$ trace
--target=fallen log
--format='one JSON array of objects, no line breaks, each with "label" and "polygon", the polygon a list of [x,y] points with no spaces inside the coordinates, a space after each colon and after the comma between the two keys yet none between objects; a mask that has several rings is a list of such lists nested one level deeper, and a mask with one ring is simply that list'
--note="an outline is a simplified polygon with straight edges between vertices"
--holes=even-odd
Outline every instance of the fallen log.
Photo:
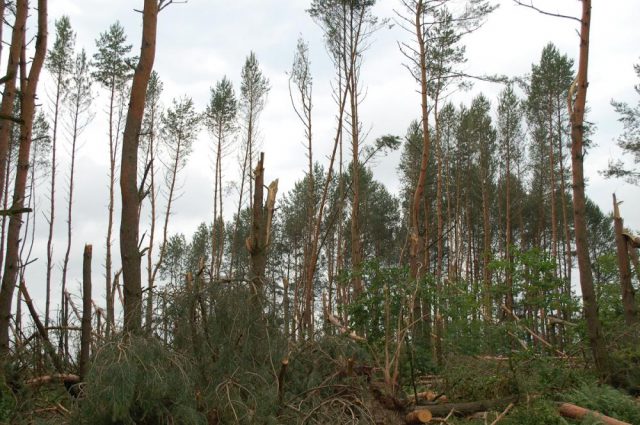
[{"label": "fallen log", "polygon": [[427,423],[433,418],[432,414],[429,410],[425,409],[417,410],[408,413],[405,418],[405,422],[408,424],[420,424]]},{"label": "fallen log", "polygon": [[446,416],[453,411],[453,414],[457,416],[464,416],[483,411],[502,411],[511,403],[515,403],[519,400],[517,396],[506,397],[508,398],[484,400],[472,402],[450,403],[428,406],[426,409],[425,406],[421,406],[413,411],[424,410],[429,410],[433,417],[442,417]]},{"label": "fallen log", "polygon": [[589,415],[591,415],[606,425],[632,425],[630,424],[602,414],[596,411],[591,410],[569,403],[559,403],[558,410],[561,415],[573,419],[582,419]]},{"label": "fallen log", "polygon": [[53,382],[59,382],[63,383],[76,384],[80,382],[80,376],[73,374],[65,374],[59,373],[57,374],[48,375],[32,378],[24,382],[29,386],[34,387],[46,384]]}]

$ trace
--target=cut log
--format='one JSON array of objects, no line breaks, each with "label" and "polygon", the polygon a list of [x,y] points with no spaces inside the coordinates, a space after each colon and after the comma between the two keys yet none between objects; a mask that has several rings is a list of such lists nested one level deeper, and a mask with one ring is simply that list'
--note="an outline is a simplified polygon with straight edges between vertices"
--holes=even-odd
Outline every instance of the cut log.
[{"label": "cut log", "polygon": [[582,419],[589,415],[591,415],[596,418],[603,423],[607,425],[631,425],[630,423],[624,422],[608,416],[606,416],[598,412],[591,410],[569,403],[562,403],[558,405],[558,410],[561,415],[573,419]]},{"label": "cut log", "polygon": [[[455,403],[451,403],[429,406],[428,409],[431,413],[433,417],[446,417],[452,410],[456,416],[464,416],[483,411],[502,411],[511,403],[516,403],[518,399],[518,396],[506,397],[508,398],[484,400],[472,402]],[[425,406],[420,407],[414,411],[425,410]]]},{"label": "cut log", "polygon": [[425,409],[417,410],[408,413],[405,418],[405,422],[408,424],[418,424],[427,423],[433,418],[432,414],[429,410]]}]

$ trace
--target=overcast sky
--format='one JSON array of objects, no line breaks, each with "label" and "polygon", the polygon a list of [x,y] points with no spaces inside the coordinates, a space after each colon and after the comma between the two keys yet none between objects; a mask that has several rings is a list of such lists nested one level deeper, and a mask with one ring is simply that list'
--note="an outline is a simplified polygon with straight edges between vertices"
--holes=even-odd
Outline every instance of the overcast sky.
[{"label": "overcast sky", "polygon": [[[191,0],[186,4],[172,5],[160,14],[155,69],[164,83],[164,104],[168,105],[173,97],[190,95],[200,111],[208,101],[210,88],[226,74],[238,88],[240,71],[248,53],[254,51],[272,87],[260,122],[260,136],[265,154],[266,181],[280,178],[280,195],[290,189],[295,181],[303,176],[305,165],[303,131],[290,105],[287,82],[297,38],[301,36],[309,42],[314,86],[314,150],[317,159],[324,163],[333,137],[335,107],[329,85],[334,73],[323,43],[321,31],[305,12],[311,2],[304,0]],[[610,103],[611,98],[635,104],[638,99],[632,87],[637,83],[632,65],[640,61],[640,6],[636,0],[618,0],[614,2],[594,1],[588,99],[591,109],[589,119],[598,126],[594,138],[597,145],[585,159],[585,172],[589,179],[587,193],[606,212],[611,211],[611,195],[614,191],[623,202],[621,210],[628,227],[640,229],[640,189],[615,180],[605,180],[597,173],[619,154],[614,138],[623,130]],[[483,28],[466,39],[468,61],[464,70],[470,74],[503,74],[511,77],[525,75],[539,59],[542,48],[550,41],[572,58],[578,57],[577,22],[542,16],[531,10],[516,6],[509,0],[501,0],[499,9],[491,16]],[[93,102],[95,118],[83,136],[77,169],[70,282],[72,288],[79,288],[82,247],[86,242],[94,245],[94,298],[102,299],[104,291],[103,267],[106,224],[108,153],[106,98],[96,86],[97,99]],[[384,134],[404,135],[410,122],[419,115],[419,100],[414,82],[402,64],[403,58],[397,47],[398,40],[410,40],[410,36],[396,25],[384,28],[373,36],[371,48],[366,52],[361,78],[367,94],[361,109],[361,119],[370,141]],[[139,52],[141,16],[132,9],[142,8],[143,0],[55,0],[50,2],[51,43],[53,39],[53,20],[66,13],[77,35],[77,48],[85,47],[91,56],[95,50],[95,38],[117,19],[124,25],[135,55]],[[183,232],[189,237],[199,223],[211,221],[213,174],[208,135],[203,130],[182,178],[182,195],[175,205],[170,232]],[[46,230],[43,215],[47,212],[47,182],[39,188],[37,237],[33,256],[39,259],[31,267],[28,283],[35,298],[43,300],[46,251]],[[54,283],[58,281],[66,242],[63,202],[67,192],[60,188],[56,223]],[[397,168],[399,152],[377,160],[373,175],[395,193],[399,187]],[[495,104],[500,85],[477,82],[471,91],[452,96],[454,103],[467,103],[481,91]],[[580,3],[574,0],[538,0],[535,4],[550,11],[579,15]],[[378,0],[375,11],[379,17],[393,19],[400,0]],[[225,160],[225,179],[228,183],[239,175],[236,157],[232,155]],[[67,152],[62,148],[58,179],[61,188],[67,175]],[[114,269],[119,268],[118,227],[116,223],[114,234]],[[235,192],[230,192],[226,210],[235,202]],[[45,79],[43,86],[51,90],[52,84]]]}]

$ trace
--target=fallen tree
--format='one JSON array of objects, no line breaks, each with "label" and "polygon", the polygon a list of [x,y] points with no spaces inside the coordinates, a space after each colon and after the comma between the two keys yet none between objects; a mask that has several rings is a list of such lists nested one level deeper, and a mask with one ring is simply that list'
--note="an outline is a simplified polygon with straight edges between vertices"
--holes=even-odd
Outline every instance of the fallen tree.
[{"label": "fallen tree", "polygon": [[611,417],[607,416],[595,411],[591,410],[569,403],[560,403],[558,407],[558,411],[562,416],[573,419],[582,419],[590,415],[597,419],[606,425],[632,425],[627,422],[624,422]]},{"label": "fallen tree", "polygon": [[427,406],[420,406],[415,408],[413,412],[428,410],[433,417],[444,417],[453,412],[454,415],[459,416],[464,416],[483,411],[503,411],[509,404],[518,402],[518,396],[505,397],[507,398],[485,400],[470,402],[450,403]]}]

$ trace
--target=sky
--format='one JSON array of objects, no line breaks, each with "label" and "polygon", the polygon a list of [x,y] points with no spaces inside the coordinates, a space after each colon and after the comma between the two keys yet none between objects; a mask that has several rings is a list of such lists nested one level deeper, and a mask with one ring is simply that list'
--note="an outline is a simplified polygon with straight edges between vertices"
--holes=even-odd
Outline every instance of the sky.
[{"label": "sky", "polygon": [[[287,73],[291,66],[298,36],[309,42],[312,75],[314,79],[314,150],[316,159],[326,164],[334,133],[336,107],[330,92],[334,71],[325,48],[321,30],[306,13],[310,0],[190,0],[185,4],[175,4],[162,11],[159,18],[155,68],[164,84],[164,104],[169,105],[172,98],[187,95],[192,97],[198,110],[205,110],[211,87],[225,75],[238,87],[242,65],[250,51],[255,52],[264,73],[270,81],[271,89],[259,126],[261,146],[265,154],[266,182],[278,178],[280,182],[279,196],[291,189],[295,181],[303,177],[305,167],[304,132],[290,104]],[[636,0],[619,0],[615,2],[593,1],[588,100],[591,110],[588,118],[598,126],[593,138],[596,144],[585,159],[585,173],[588,178],[587,194],[607,213],[612,209],[611,193],[615,192],[622,203],[621,212],[629,228],[640,229],[640,189],[618,180],[605,180],[599,173],[611,159],[620,156],[614,140],[623,129],[610,103],[612,98],[634,104],[639,100],[632,87],[638,83],[632,65],[640,61],[640,30],[640,6]],[[463,70],[471,75],[500,74],[512,77],[525,75],[538,60],[543,47],[550,41],[570,57],[577,59],[579,41],[576,22],[544,16],[506,0],[499,0],[499,7],[480,30],[465,39],[468,60]],[[389,20],[386,26],[374,34],[364,57],[361,80],[366,93],[360,113],[368,143],[385,134],[404,135],[409,124],[420,113],[420,102],[415,83],[403,65],[404,59],[398,48],[398,41],[411,41],[411,36],[394,23],[395,10],[401,10],[400,0],[378,0],[374,10],[378,17]],[[95,117],[82,135],[77,165],[70,272],[70,288],[79,294],[82,251],[85,242],[94,245],[94,299],[102,300],[104,293],[104,252],[108,195],[107,97],[97,86],[92,106]],[[142,8],[143,0],[53,0],[49,6],[49,23],[66,13],[77,35],[76,48],[85,48],[91,56],[95,51],[95,38],[117,19],[124,26],[134,54],[138,54],[141,36],[141,14],[133,10]],[[210,137],[203,129],[180,179],[180,196],[175,205],[169,233],[181,232],[189,237],[201,221],[211,222],[213,198],[213,167]],[[32,258],[37,258],[28,275],[28,285],[39,306],[43,305],[46,250],[46,222],[48,182],[38,187],[36,239]],[[54,249],[55,264],[53,281],[58,282],[66,241],[66,226],[63,207],[68,166],[67,142],[63,138],[59,167]],[[377,159],[373,166],[374,176],[394,193],[400,188],[397,170],[399,151]],[[452,94],[452,102],[468,104],[481,91],[495,104],[502,85],[476,82],[470,91]],[[579,16],[580,2],[573,0],[536,0],[535,5],[548,11]],[[223,178],[227,184],[238,178],[239,170],[237,157],[233,154],[225,157]],[[116,222],[113,241],[115,263],[119,263],[118,229]],[[225,201],[227,211],[231,211],[237,195],[231,188]],[[45,77],[41,84],[47,94],[53,89],[52,81]],[[119,202],[114,215],[119,218]]]}]

